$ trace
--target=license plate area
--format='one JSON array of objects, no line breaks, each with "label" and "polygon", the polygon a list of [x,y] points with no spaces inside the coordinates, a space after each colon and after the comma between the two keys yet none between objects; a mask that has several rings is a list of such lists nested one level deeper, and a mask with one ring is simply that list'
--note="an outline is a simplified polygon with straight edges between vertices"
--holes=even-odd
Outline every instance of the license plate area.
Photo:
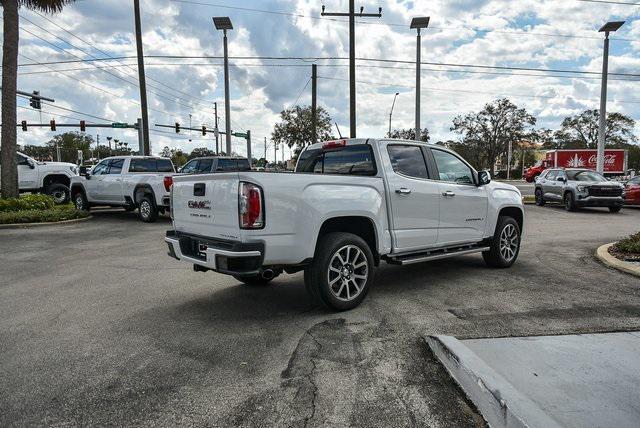
[{"label": "license plate area", "polygon": [[199,256],[205,259],[206,259],[206,251],[208,247],[209,246],[205,243],[199,242],[196,243],[197,255]]}]

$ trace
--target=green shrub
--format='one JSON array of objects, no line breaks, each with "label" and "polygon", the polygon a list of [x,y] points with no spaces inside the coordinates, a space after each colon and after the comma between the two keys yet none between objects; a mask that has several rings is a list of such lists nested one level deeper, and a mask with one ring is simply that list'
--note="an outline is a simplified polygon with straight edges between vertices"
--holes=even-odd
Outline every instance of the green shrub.
[{"label": "green shrub", "polygon": [[26,210],[45,210],[53,208],[55,205],[55,201],[52,196],[40,194],[28,194],[15,198],[0,198],[0,213],[7,212],[14,212]]},{"label": "green shrub", "polygon": [[42,210],[40,209],[24,210],[20,211],[0,211],[0,224],[40,223],[47,222],[54,222],[82,218],[89,216],[88,212],[76,210],[72,204],[56,206],[51,208]]},{"label": "green shrub", "polygon": [[624,253],[640,254],[640,231],[638,233],[631,235],[615,244],[614,247],[617,251]]}]

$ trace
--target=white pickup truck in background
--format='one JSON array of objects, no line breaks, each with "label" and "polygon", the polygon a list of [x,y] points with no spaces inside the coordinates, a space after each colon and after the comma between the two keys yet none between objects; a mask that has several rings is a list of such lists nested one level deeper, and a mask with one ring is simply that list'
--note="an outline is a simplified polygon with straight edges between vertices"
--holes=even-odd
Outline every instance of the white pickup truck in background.
[{"label": "white pickup truck in background", "polygon": [[145,222],[152,222],[156,220],[159,213],[169,209],[169,193],[174,172],[174,167],[170,159],[158,157],[128,156],[117,156],[103,159],[89,171],[81,166],[80,176],[74,178],[71,183],[72,200],[78,209],[89,210],[91,206],[117,206],[132,211],[138,208],[140,219]]},{"label": "white pickup truck in background", "polygon": [[70,196],[70,184],[72,177],[78,176],[78,168],[75,164],[62,162],[40,162],[22,153],[17,152],[16,159],[18,174],[18,186],[20,192],[25,192],[44,193],[52,196],[58,204],[69,202]]},{"label": "white pickup truck in background", "polygon": [[165,234],[170,256],[192,264],[197,271],[211,270],[231,275],[247,284],[266,283],[284,271],[290,273],[303,270],[307,290],[320,303],[337,310],[352,309],[363,300],[373,280],[375,267],[382,261],[401,265],[472,253],[481,252],[487,264],[496,267],[510,267],[518,257],[524,214],[521,194],[515,186],[491,181],[487,171],[477,172],[457,154],[438,145],[402,140],[347,139],[314,144],[308,147],[300,154],[295,173],[244,172],[175,176],[171,194],[173,228]]}]

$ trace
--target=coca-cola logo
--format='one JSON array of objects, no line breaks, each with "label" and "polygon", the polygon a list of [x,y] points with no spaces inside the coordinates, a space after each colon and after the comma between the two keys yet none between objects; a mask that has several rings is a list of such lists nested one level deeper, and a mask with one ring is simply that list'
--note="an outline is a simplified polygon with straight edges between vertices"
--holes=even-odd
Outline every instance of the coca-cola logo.
[{"label": "coca-cola logo", "polygon": [[[614,154],[609,154],[604,156],[604,164],[609,165],[614,165],[616,160],[616,155]],[[597,155],[593,154],[595,155],[590,156],[589,159],[589,164],[596,164],[597,162]]]}]

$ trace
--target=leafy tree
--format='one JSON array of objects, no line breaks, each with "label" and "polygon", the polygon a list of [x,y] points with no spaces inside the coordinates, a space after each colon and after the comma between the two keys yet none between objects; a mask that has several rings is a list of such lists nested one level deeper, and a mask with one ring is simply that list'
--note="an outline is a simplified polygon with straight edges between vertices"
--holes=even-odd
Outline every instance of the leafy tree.
[{"label": "leafy tree", "polygon": [[191,159],[188,154],[179,149],[174,148],[170,148],[165,146],[159,154],[161,157],[165,157],[170,158],[174,165],[174,166],[179,167],[183,165]]},{"label": "leafy tree", "polygon": [[82,150],[83,154],[83,158],[88,159],[91,155],[91,148],[94,143],[93,137],[89,134],[85,134],[75,131],[77,132],[66,132],[62,134],[55,135],[46,145],[53,154],[57,153],[57,148],[61,149],[60,150],[61,159],[57,159],[54,154],[56,161],[75,163],[78,158],[78,150]]},{"label": "leafy tree", "polygon": [[[396,129],[391,132],[390,137],[395,139],[414,140],[415,138],[415,129]],[[431,139],[427,128],[421,129],[421,136],[420,141],[427,142]]]},{"label": "leafy tree", "polygon": [[[296,157],[304,147],[315,142],[312,133],[312,119],[310,106],[294,106],[280,112],[281,122],[276,124],[271,136],[272,142],[276,144],[285,144],[291,148],[295,147],[294,152]],[[331,119],[327,111],[321,107],[317,107],[317,122],[316,127],[317,141],[329,140],[333,138],[331,132]]]},{"label": "leafy tree", "polygon": [[[506,153],[508,149],[509,142],[516,143],[528,137],[532,130],[532,126],[536,123],[536,119],[523,108],[519,108],[508,99],[502,98],[485,105],[480,112],[455,117],[451,130],[462,136],[460,143],[464,147],[464,151],[468,153],[467,158],[473,161],[477,168],[493,168],[498,157]],[[463,150],[458,150],[463,154]]]},{"label": "leafy tree", "polygon": [[[558,148],[589,148],[593,149],[597,148],[599,123],[599,110],[596,109],[592,110],[586,110],[579,114],[565,118],[561,125],[561,129],[557,131],[554,135]],[[606,114],[606,123],[605,140],[607,146],[613,146],[621,144],[637,142],[637,138],[633,132],[635,122],[632,118],[620,113],[615,112]]]},{"label": "leafy tree", "polygon": [[0,156],[1,182],[1,197],[10,198],[19,196],[16,156],[17,147],[16,108],[17,73],[17,64],[19,40],[19,19],[18,10],[21,5],[29,9],[52,13],[61,11],[65,5],[74,0],[3,0],[1,4],[3,9],[3,46],[2,75],[2,119],[1,142],[3,149]]},{"label": "leafy tree", "polygon": [[214,151],[204,147],[200,147],[202,148],[194,148],[190,154],[188,156],[188,160],[198,157],[216,156]]},{"label": "leafy tree", "polygon": [[49,159],[49,158],[53,159],[55,154],[48,146],[25,145],[22,148],[18,147],[18,150],[27,155],[35,159],[40,160]]}]

